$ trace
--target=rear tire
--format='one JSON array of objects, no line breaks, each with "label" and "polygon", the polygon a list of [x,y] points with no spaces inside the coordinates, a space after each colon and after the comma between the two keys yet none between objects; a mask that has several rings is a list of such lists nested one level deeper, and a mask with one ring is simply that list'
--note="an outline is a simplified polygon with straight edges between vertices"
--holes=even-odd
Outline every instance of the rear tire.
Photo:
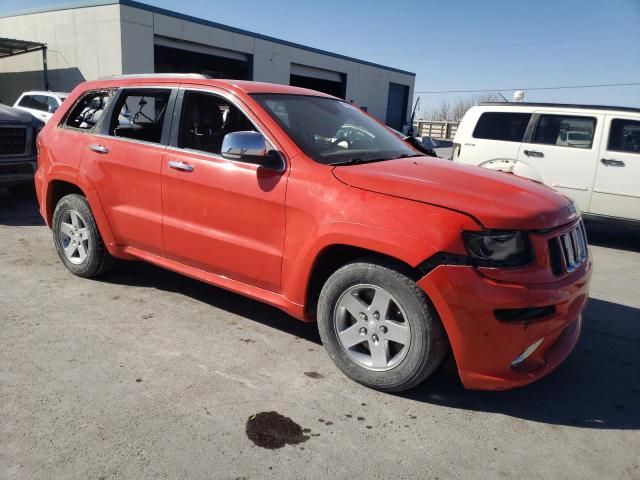
[{"label": "rear tire", "polygon": [[115,265],[115,260],[108,252],[103,241],[87,200],[80,194],[71,194],[63,197],[56,206],[53,216],[52,227],[54,244],[60,258],[68,270],[75,275],[85,278],[92,278],[106,273]]},{"label": "rear tire", "polygon": [[397,265],[362,261],[345,265],[330,276],[321,291],[318,304],[318,326],[321,338],[330,357],[339,369],[351,379],[366,386],[383,391],[396,392],[407,390],[421,383],[440,366],[448,350],[448,341],[439,317],[421,288]]}]

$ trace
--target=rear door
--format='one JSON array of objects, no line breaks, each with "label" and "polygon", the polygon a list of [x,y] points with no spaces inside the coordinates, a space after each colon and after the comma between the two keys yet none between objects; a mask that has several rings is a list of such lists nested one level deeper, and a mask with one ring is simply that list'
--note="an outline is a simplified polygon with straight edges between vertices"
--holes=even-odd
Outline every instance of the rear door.
[{"label": "rear door", "polygon": [[598,159],[597,170],[590,210],[591,213],[636,220],[640,220],[640,116],[606,115],[605,129]]},{"label": "rear door", "polygon": [[134,247],[158,255],[163,253],[162,230],[161,164],[169,133],[171,113],[176,92],[169,87],[122,88],[106,114],[108,121],[102,122],[99,134],[93,136],[82,161],[82,168],[94,182],[118,244]]},{"label": "rear door", "polygon": [[590,204],[597,163],[599,141],[603,127],[604,115],[600,114],[548,111],[534,111],[533,123],[520,147],[518,155],[518,163],[525,164],[537,173],[541,181],[573,199],[582,212],[588,212]]}]

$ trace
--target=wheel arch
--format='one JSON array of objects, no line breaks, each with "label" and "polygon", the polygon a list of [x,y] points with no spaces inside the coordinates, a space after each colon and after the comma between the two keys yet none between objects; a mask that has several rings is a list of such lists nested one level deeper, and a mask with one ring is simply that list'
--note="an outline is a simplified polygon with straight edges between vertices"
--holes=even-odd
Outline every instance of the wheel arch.
[{"label": "wheel arch", "polygon": [[340,268],[352,262],[364,260],[391,266],[401,271],[416,282],[420,277],[420,271],[401,259],[391,255],[359,246],[338,243],[326,246],[317,252],[310,270],[305,292],[304,305],[305,317],[310,320],[315,320],[317,303],[323,286],[329,277]]},{"label": "wheel arch", "polygon": [[116,245],[116,241],[98,195],[91,181],[84,174],[80,173],[76,179],[65,175],[50,177],[46,185],[45,200],[45,220],[48,226],[52,227],[53,212],[60,199],[69,194],[79,194],[86,198],[103,240],[110,251]]}]

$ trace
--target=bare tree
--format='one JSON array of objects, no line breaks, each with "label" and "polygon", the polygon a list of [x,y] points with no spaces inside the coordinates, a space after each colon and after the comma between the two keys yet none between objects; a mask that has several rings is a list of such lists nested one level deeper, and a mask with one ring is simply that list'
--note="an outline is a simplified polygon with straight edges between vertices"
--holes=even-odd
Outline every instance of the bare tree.
[{"label": "bare tree", "polygon": [[483,102],[496,102],[501,101],[500,96],[493,94],[486,94],[470,97],[459,97],[454,101],[443,100],[440,104],[434,107],[429,108],[422,110],[422,118],[435,121],[460,121],[464,115],[471,107]]}]

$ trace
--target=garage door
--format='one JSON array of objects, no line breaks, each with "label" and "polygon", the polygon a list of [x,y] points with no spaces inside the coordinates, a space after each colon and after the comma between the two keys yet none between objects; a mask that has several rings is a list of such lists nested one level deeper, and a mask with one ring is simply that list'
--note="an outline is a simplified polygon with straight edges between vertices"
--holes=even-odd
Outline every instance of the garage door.
[{"label": "garage door", "polygon": [[406,120],[407,108],[408,101],[409,87],[405,85],[390,83],[389,88],[387,109],[386,122],[387,125],[397,130],[401,130],[403,125]]},{"label": "garage door", "polygon": [[346,94],[346,75],[338,72],[297,64],[291,63],[290,85],[315,90],[335,96],[344,99]]},{"label": "garage door", "polygon": [[221,78],[247,80],[252,80],[252,56],[244,53],[187,42],[178,41],[171,39],[156,36],[154,40],[154,65],[156,73],[202,73],[214,78]]}]

